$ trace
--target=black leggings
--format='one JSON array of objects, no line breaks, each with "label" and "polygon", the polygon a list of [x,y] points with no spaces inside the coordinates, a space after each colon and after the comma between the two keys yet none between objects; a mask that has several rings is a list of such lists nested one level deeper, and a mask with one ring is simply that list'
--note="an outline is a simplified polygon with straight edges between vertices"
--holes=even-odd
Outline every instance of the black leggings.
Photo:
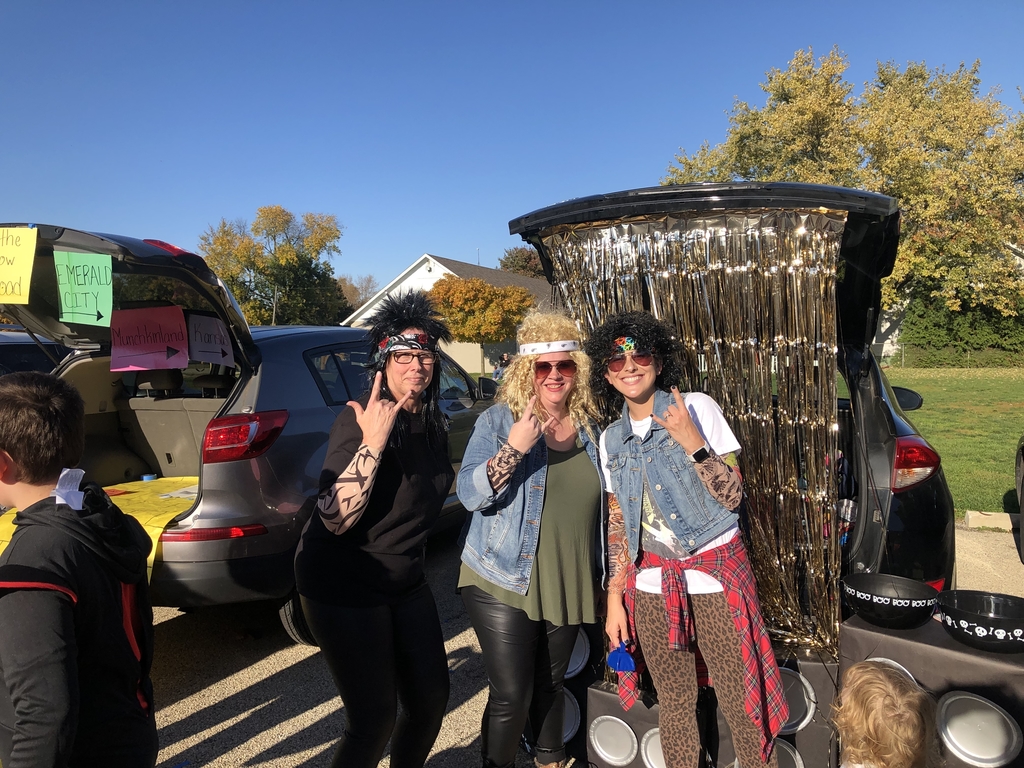
[{"label": "black leggings", "polygon": [[556,626],[549,622],[531,620],[524,611],[509,606],[475,586],[465,586],[460,592],[480,644],[489,683],[488,701],[484,711],[481,736],[483,763],[486,767],[503,768],[513,765],[520,740],[528,719],[536,742],[537,762],[542,765],[565,760],[563,682],[578,633],[578,625]]},{"label": "black leggings", "polygon": [[332,768],[375,768],[384,752],[388,739],[392,739],[390,761],[392,768],[422,768],[439,733],[449,696],[450,682],[443,638],[435,602],[426,583],[396,604],[365,607],[333,606],[301,597],[301,604],[311,632],[317,640],[342,699],[346,717],[345,730],[331,764]]}]

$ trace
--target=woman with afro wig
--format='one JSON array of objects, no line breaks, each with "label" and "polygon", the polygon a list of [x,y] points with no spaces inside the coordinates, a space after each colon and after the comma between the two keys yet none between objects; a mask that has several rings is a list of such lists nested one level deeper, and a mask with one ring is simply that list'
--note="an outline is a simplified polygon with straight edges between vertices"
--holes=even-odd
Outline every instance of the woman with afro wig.
[{"label": "woman with afro wig", "polygon": [[736,511],[743,499],[742,481],[734,459],[741,448],[716,402],[705,394],[679,392],[678,344],[668,325],[641,311],[610,316],[589,338],[585,348],[593,363],[591,383],[614,408],[621,409],[617,418],[600,437],[600,454],[609,494],[608,544],[609,574],[606,628],[613,649],[622,644],[633,653],[636,669],[620,671],[620,700],[627,709],[638,698],[638,673],[647,665],[658,693],[661,746],[667,768],[698,768],[700,742],[696,717],[698,686],[712,677],[719,704],[731,729],[737,757],[744,768],[777,764],[772,742],[786,719],[787,706],[776,661],[760,613],[754,579],[738,529]]},{"label": "woman with afro wig", "polygon": [[487,768],[512,767],[525,725],[531,724],[538,766],[556,766],[565,762],[563,682],[581,623],[596,622],[604,563],[603,488],[595,439],[597,410],[589,388],[589,359],[581,352],[580,334],[571,320],[558,313],[529,314],[517,332],[518,352],[505,371],[495,404],[480,416],[469,441],[458,477],[457,494],[470,514],[465,527],[459,588],[482,650],[489,681],[488,701],[482,723],[482,764]]}]

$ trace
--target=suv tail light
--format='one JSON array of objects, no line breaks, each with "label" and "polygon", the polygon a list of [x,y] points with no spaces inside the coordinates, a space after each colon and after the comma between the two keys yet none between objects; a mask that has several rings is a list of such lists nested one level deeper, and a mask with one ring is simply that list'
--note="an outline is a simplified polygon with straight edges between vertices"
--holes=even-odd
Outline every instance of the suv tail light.
[{"label": "suv tail light", "polygon": [[897,438],[892,487],[893,492],[905,490],[924,481],[930,477],[938,470],[940,463],[940,458],[936,451],[922,438],[915,436]]},{"label": "suv tail light", "polygon": [[164,531],[158,539],[162,542],[189,542],[234,539],[265,534],[269,532],[266,527],[260,524],[251,524],[249,525],[207,528],[192,528],[182,531]]},{"label": "suv tail light", "polygon": [[212,419],[209,423],[204,434],[202,452],[202,462],[208,464],[254,458],[265,452],[278,437],[286,423],[289,415],[287,410],[278,410],[228,416]]}]

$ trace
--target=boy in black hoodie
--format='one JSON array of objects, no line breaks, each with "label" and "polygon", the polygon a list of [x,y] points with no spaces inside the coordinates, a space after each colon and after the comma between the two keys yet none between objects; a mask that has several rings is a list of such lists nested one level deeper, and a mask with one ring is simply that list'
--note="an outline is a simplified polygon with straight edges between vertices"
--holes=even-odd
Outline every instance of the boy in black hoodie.
[{"label": "boy in black hoodie", "polygon": [[152,612],[148,596],[147,557],[152,544],[139,522],[121,512],[95,483],[82,483],[82,471],[75,469],[84,449],[84,409],[81,397],[71,385],[55,377],[37,373],[15,373],[0,377],[0,506],[17,507],[16,530],[0,561],[0,762],[4,768],[37,768],[95,766],[153,768],[158,753],[150,671],[152,656]]}]

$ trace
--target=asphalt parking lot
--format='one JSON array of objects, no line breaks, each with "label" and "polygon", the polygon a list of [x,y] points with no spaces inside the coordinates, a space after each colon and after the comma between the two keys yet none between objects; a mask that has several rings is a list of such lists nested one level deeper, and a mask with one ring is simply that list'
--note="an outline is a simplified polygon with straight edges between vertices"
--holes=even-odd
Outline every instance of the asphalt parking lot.
[{"label": "asphalt parking lot", "polygon": [[[327,765],[342,727],[342,706],[325,666],[315,649],[293,645],[280,627],[275,611],[263,605],[245,605],[183,613],[172,609],[157,609],[156,648],[153,676],[157,697],[161,768],[262,766],[311,768]],[[479,722],[485,702],[486,681],[478,645],[455,589],[459,564],[455,532],[432,539],[428,561],[428,575],[438,602],[452,676],[452,693],[442,731],[427,765],[431,768],[474,768],[479,765]],[[1024,595],[1024,567],[1018,553],[1015,532],[957,530],[959,587]],[[521,753],[518,767],[525,768],[532,763]]]},{"label": "asphalt parking lot", "polygon": [[[153,676],[157,694],[161,768],[261,766],[312,768],[327,765],[342,728],[342,705],[326,667],[315,649],[293,645],[280,627],[275,610],[261,605],[242,605],[184,613],[171,609],[157,609],[156,648]],[[428,555],[428,575],[438,604],[451,671],[452,689],[443,729],[427,764],[430,768],[466,768],[479,765],[479,728],[485,700],[486,679],[476,639],[455,589],[458,570],[457,530],[433,537]],[[520,756],[521,767],[533,765],[524,754]],[[386,756],[380,766],[390,764]]]}]

